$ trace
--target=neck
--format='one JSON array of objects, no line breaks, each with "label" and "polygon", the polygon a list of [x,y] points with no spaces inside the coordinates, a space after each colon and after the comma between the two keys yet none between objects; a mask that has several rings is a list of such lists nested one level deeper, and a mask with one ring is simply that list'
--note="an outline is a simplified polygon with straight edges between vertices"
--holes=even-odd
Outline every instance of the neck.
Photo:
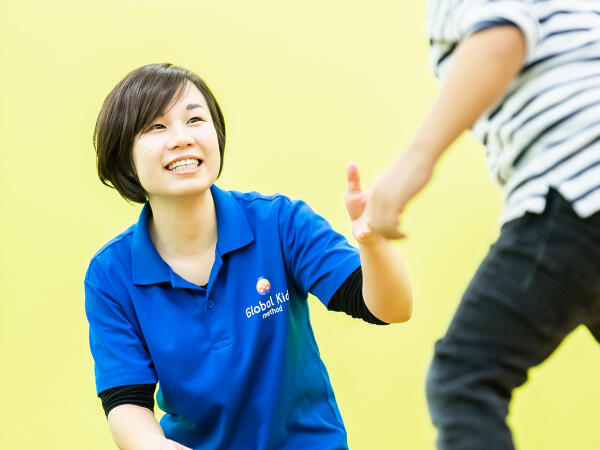
[{"label": "neck", "polygon": [[204,193],[187,197],[171,198],[155,197],[148,199],[152,210],[152,217],[149,221],[148,225],[150,236],[156,248],[162,256],[194,256],[214,248],[217,240],[217,224],[215,206],[211,191],[207,189]]}]

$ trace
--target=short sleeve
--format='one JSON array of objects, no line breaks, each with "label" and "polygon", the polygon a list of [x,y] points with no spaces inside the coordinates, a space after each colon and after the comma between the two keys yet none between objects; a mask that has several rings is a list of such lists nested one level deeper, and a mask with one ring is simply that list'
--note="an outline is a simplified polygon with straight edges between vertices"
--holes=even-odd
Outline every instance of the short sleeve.
[{"label": "short sleeve", "polygon": [[495,26],[510,25],[518,27],[525,37],[528,57],[536,46],[539,38],[539,24],[533,8],[533,0],[435,0],[430,2],[428,17],[428,33],[431,41],[459,42],[472,33]]},{"label": "short sleeve", "polygon": [[141,334],[132,307],[128,307],[126,303],[120,303],[119,298],[124,298],[124,293],[118,293],[90,267],[84,283],[85,291],[85,308],[89,326],[89,343],[94,362],[94,366],[97,394],[112,387],[137,384],[149,384],[158,382],[151,358]]},{"label": "short sleeve", "polygon": [[279,221],[280,237],[287,266],[291,272],[297,287],[305,294],[309,292],[319,298],[321,302],[327,306],[331,298],[343,283],[360,265],[360,258],[358,249],[350,245],[342,235],[333,230],[329,223],[322,217],[317,214],[303,201],[291,201],[287,198],[279,213]]}]

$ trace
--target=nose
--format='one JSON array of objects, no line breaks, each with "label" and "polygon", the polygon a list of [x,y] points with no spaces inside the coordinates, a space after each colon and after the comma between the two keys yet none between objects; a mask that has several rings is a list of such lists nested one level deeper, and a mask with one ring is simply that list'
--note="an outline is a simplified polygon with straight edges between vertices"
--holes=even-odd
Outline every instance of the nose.
[{"label": "nose", "polygon": [[170,136],[169,145],[168,143],[169,149],[173,150],[185,148],[194,144],[194,140],[187,129],[184,127],[179,126],[172,128],[172,135]]}]

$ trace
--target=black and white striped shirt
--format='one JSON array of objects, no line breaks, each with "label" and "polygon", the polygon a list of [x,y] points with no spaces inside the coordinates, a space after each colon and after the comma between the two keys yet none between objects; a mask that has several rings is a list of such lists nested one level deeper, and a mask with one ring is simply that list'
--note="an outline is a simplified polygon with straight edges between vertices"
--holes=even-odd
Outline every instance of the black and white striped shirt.
[{"label": "black and white striped shirt", "polygon": [[473,134],[485,145],[488,165],[494,177],[503,188],[505,203],[501,224],[519,217],[526,212],[540,213],[544,210],[548,189],[554,187],[571,203],[579,217],[587,217],[600,209],[600,0],[429,0],[427,25],[431,46],[431,68],[435,75],[443,80],[452,59],[452,53],[459,42],[473,32],[498,25],[509,24],[519,27],[526,37],[527,55],[523,68],[507,89],[502,99],[483,114],[473,127]]}]

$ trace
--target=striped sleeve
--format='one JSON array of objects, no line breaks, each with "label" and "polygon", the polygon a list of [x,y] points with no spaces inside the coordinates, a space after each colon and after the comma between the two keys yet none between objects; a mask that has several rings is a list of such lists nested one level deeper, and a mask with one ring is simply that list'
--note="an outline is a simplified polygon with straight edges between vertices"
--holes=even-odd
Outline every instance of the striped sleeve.
[{"label": "striped sleeve", "polygon": [[528,0],[435,0],[430,2],[428,25],[429,36],[432,40],[457,43],[474,32],[495,26],[508,25],[513,25],[519,28],[525,36],[527,48],[527,57],[531,54],[539,39],[538,22],[533,10],[533,2]]}]

